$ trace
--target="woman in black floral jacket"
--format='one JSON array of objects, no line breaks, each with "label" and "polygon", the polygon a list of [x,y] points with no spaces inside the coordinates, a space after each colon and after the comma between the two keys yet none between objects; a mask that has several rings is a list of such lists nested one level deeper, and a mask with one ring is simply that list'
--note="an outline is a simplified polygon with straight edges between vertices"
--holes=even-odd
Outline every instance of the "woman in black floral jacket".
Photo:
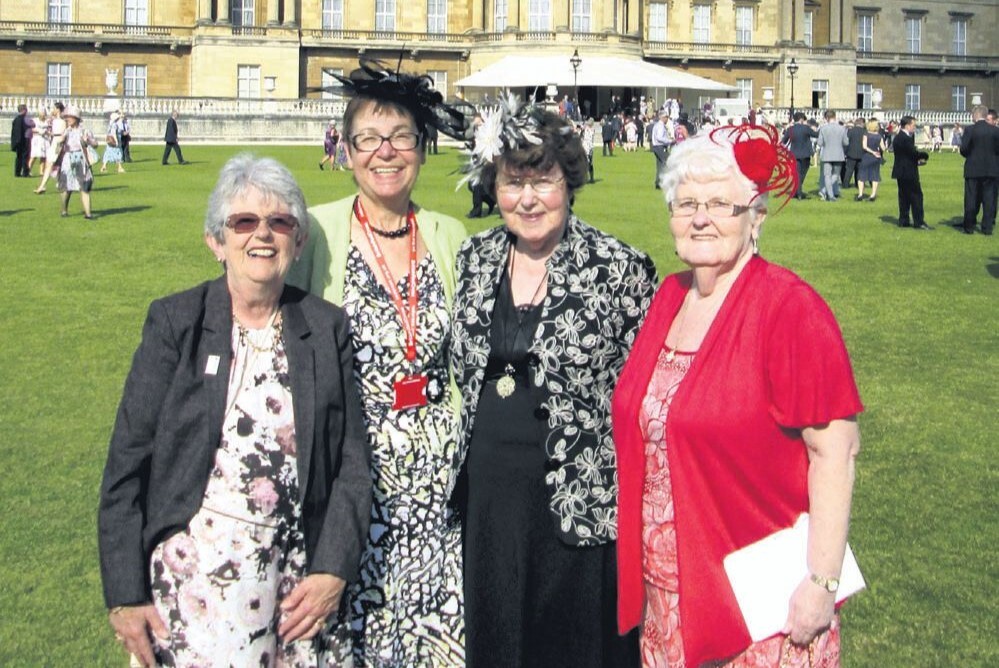
[{"label": "woman in black floral jacket", "polygon": [[579,139],[565,120],[509,97],[478,129],[469,168],[470,179],[495,194],[505,224],[467,240],[459,253],[452,354],[455,377],[462,389],[462,454],[466,456],[460,484],[465,514],[466,657],[469,666],[637,666],[637,640],[617,637],[614,622],[615,591],[616,477],[609,409],[613,386],[655,289],[656,271],[648,257],[577,219],[569,205],[587,178],[587,159]]}]

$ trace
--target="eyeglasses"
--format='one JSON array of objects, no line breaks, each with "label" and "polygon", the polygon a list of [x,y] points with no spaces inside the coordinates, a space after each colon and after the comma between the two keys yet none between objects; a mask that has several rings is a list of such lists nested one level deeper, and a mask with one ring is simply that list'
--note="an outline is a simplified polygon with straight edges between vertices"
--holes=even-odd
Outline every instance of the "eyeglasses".
[{"label": "eyeglasses", "polygon": [[674,217],[693,217],[699,208],[703,205],[707,214],[712,217],[719,218],[726,218],[738,216],[748,211],[751,207],[735,204],[725,199],[717,198],[704,202],[691,198],[684,198],[671,203],[670,210]]},{"label": "eyeglasses", "polygon": [[522,193],[527,185],[530,185],[535,192],[539,194],[549,194],[554,192],[560,188],[561,184],[565,181],[565,177],[550,178],[552,177],[542,177],[535,179],[527,179],[515,178],[507,180],[503,180],[497,183],[497,190],[503,194],[518,195]]},{"label": "eyeglasses", "polygon": [[293,234],[299,226],[299,222],[296,217],[290,214],[275,214],[262,218],[255,213],[233,213],[225,220],[225,225],[238,234],[252,234],[258,229],[261,220],[265,220],[270,230],[276,234],[287,235]]},{"label": "eyeglasses", "polygon": [[416,148],[419,143],[421,136],[419,133],[404,131],[402,132],[397,132],[387,137],[374,134],[358,134],[351,137],[350,140],[353,147],[357,150],[363,152],[374,152],[379,150],[383,143],[387,141],[395,149],[401,151],[412,150]]}]

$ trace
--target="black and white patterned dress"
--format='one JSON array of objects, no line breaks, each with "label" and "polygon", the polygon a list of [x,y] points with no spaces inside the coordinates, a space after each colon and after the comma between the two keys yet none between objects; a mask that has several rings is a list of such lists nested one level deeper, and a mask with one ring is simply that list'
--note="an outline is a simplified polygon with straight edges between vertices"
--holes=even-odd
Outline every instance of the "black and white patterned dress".
[{"label": "black and white patterned dress", "polygon": [[[390,298],[357,248],[352,245],[348,257],[343,305],[351,320],[355,367],[371,446],[374,496],[368,545],[362,558],[360,581],[349,588],[349,612],[357,666],[426,666],[435,668],[464,665],[464,635],[461,568],[460,528],[447,505],[447,482],[457,454],[455,423],[447,372],[450,317],[439,275],[429,253],[417,267],[419,300],[416,368],[432,377],[427,393],[436,399],[422,408],[393,411],[393,382],[410,369],[405,357],[405,332]],[[408,294],[408,275],[397,283],[401,295]]]}]

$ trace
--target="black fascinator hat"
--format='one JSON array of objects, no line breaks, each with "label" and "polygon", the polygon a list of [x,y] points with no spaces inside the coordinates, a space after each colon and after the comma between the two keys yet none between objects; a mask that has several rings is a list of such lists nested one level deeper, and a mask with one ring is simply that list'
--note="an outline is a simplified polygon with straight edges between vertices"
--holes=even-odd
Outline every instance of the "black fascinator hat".
[{"label": "black fascinator hat", "polygon": [[349,96],[381,101],[406,109],[414,118],[419,132],[424,135],[427,127],[432,126],[444,135],[464,141],[468,135],[474,108],[466,103],[446,104],[442,94],[434,88],[434,80],[426,74],[414,75],[392,70],[379,60],[362,57],[359,61],[359,68],[351,72],[349,76],[333,74],[343,87],[323,87],[310,89],[316,91],[341,92]]}]

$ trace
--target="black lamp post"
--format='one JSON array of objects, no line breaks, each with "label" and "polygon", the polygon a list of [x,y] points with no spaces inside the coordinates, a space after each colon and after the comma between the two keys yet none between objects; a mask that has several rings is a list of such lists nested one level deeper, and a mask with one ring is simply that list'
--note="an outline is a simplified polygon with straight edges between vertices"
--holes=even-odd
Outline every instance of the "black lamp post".
[{"label": "black lamp post", "polygon": [[799,69],[793,56],[786,68],[790,78],[790,105],[789,120],[793,122],[795,109],[794,108],[794,83],[795,77]]},{"label": "black lamp post", "polygon": [[573,69],[574,75],[574,100],[577,110],[580,103],[578,89],[578,70],[581,64],[582,60],[578,52],[578,48],[576,48],[570,60],[570,63]]}]

